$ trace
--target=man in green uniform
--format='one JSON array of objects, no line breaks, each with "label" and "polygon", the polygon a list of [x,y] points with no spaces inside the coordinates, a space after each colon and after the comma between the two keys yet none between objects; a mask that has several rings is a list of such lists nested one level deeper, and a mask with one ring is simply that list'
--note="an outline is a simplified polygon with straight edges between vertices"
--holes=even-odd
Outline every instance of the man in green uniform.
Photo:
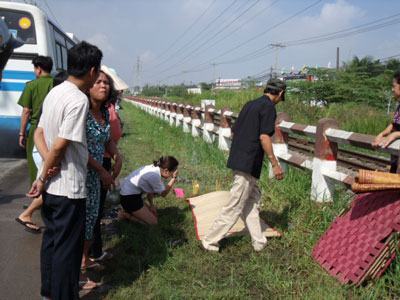
[{"label": "man in green uniform", "polygon": [[[36,79],[27,83],[23,92],[18,102],[23,108],[21,119],[21,123],[19,135],[19,145],[26,149],[30,182],[31,185],[36,179],[38,171],[32,155],[34,144],[34,133],[40,118],[42,108],[42,104],[46,96],[53,86],[53,79],[50,74],[53,64],[51,57],[41,56],[37,56],[32,61],[34,68]],[[36,233],[40,232],[40,228],[36,224],[32,223],[32,213],[42,205],[42,198],[40,197],[33,200],[30,206],[16,218],[16,221],[25,226],[28,231]],[[30,125],[28,135],[26,135],[28,122]]]},{"label": "man in green uniform", "polygon": [[[19,135],[19,145],[26,149],[29,170],[30,184],[36,179],[37,169],[32,157],[32,152],[34,144],[33,140],[34,132],[38,124],[41,113],[41,109],[44,99],[53,86],[53,79],[50,74],[53,64],[51,57],[37,56],[32,61],[34,68],[36,79],[27,83],[23,92],[18,102],[23,108],[21,119],[21,123]],[[26,129],[29,122],[30,126],[27,138],[26,137]]]}]

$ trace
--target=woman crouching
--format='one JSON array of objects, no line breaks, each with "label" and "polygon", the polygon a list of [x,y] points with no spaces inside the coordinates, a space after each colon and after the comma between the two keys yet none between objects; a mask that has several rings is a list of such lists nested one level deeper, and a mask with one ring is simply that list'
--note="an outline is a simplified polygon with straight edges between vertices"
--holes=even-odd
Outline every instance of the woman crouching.
[{"label": "woman crouching", "polygon": [[[165,197],[176,182],[178,173],[178,162],[173,156],[162,156],[159,160],[150,165],[144,166],[134,171],[122,180],[120,193],[121,197],[121,205],[123,210],[119,212],[119,218],[151,225],[156,225],[158,221],[156,209],[153,203],[153,198],[156,196],[160,196]],[[167,179],[172,178],[165,187],[162,179]],[[144,194],[146,194],[148,202],[145,204],[143,200]]]}]

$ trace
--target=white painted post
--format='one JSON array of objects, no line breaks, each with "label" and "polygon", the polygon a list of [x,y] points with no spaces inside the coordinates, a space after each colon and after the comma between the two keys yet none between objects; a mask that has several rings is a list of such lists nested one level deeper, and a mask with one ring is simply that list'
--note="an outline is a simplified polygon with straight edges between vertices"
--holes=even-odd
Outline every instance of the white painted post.
[{"label": "white painted post", "polygon": [[[274,154],[278,160],[281,167],[285,174],[286,172],[287,174],[288,167],[287,163],[279,159],[280,156],[284,156],[289,153],[288,152],[288,133],[283,132],[280,128],[279,125],[282,121],[290,121],[290,117],[285,113],[278,113],[275,124],[275,132],[272,138],[273,148]],[[268,160],[269,178],[274,178],[274,175],[271,164]]]},{"label": "white painted post", "polygon": [[176,127],[180,127],[182,125],[184,116],[183,115],[183,105],[181,104],[179,104],[177,108],[176,121]]},{"label": "white painted post", "polygon": [[214,117],[213,119],[215,108],[214,110],[214,106],[210,105],[207,105],[205,109],[204,115],[203,134],[203,140],[207,143],[213,143],[214,141],[214,135],[213,131],[215,127],[214,122]]},{"label": "white painted post", "polygon": [[220,112],[220,122],[219,131],[218,144],[218,148],[224,151],[229,151],[231,143],[231,138],[232,134],[231,127],[231,117],[233,113],[227,108],[223,108]]},{"label": "white painted post", "polygon": [[192,111],[192,135],[193,137],[197,137],[200,136],[201,132],[201,121],[200,117],[201,115],[201,111],[200,107],[195,107]]},{"label": "white painted post", "polygon": [[192,109],[191,106],[187,105],[183,110],[183,131],[186,133],[190,133],[191,131],[190,127],[191,117],[191,113]]},{"label": "white painted post", "polygon": [[170,105],[171,110],[170,114],[170,118],[169,122],[170,126],[173,126],[175,124],[176,112],[176,107],[177,107],[176,103],[172,103],[171,107]]},{"label": "white painted post", "polygon": [[313,164],[312,178],[311,195],[311,199],[318,202],[329,202],[333,200],[334,189],[335,187],[335,182],[331,179],[323,175],[323,171],[336,171],[337,165],[337,151],[338,147],[337,143],[330,142],[325,135],[325,131],[329,128],[338,128],[337,122],[333,119],[324,118],[318,121],[316,137]]}]

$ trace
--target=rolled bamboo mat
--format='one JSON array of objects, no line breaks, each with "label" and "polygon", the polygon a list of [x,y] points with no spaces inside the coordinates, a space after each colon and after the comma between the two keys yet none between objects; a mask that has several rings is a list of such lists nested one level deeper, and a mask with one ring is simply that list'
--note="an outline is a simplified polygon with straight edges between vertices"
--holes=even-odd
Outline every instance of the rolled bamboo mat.
[{"label": "rolled bamboo mat", "polygon": [[375,183],[369,184],[365,184],[354,182],[351,187],[353,192],[357,193],[361,193],[386,190],[400,189],[400,183],[398,184],[379,184]]},{"label": "rolled bamboo mat", "polygon": [[384,172],[373,171],[360,169],[356,178],[356,182],[363,184],[400,184],[400,174],[396,174]]}]

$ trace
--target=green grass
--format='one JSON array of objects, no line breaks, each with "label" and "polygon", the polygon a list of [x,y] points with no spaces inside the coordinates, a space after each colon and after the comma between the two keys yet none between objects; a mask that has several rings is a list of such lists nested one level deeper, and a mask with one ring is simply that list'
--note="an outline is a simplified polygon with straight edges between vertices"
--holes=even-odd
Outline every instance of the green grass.
[{"label": "green grass", "polygon": [[[353,102],[341,103],[334,103],[325,108],[317,107],[312,107],[298,100],[296,95],[289,93],[286,97],[286,101],[281,103],[277,107],[278,111],[286,112],[291,118],[293,122],[311,125],[316,125],[319,119],[329,117],[337,120],[341,129],[360,133],[376,135],[384,129],[390,122],[390,118],[385,112],[374,107]],[[169,98],[170,101],[200,106],[200,99],[215,99],[217,108],[229,107],[233,111],[238,112],[247,101],[258,98],[262,95],[262,89],[251,89],[247,90],[233,91],[224,90],[213,92],[206,92],[201,95],[190,95],[185,99],[174,97]]]},{"label": "green grass", "polygon": [[[265,169],[259,182],[262,189],[262,218],[283,233],[283,238],[269,238],[267,249],[260,253],[255,253],[252,249],[249,236],[223,239],[221,254],[207,253],[200,250],[195,235],[191,213],[186,202],[175,199],[173,195],[155,201],[159,209],[159,226],[151,227],[123,222],[118,224],[119,232],[107,243],[115,255],[106,268],[105,281],[113,286],[106,299],[185,299],[190,298],[223,299],[373,299],[400,298],[400,267],[397,260],[389,269],[383,278],[362,288],[342,286],[337,280],[331,277],[312,260],[311,253],[313,246],[335,217],[349,203],[349,197],[344,190],[338,189],[333,203],[322,206],[309,200],[311,180],[308,172],[295,169],[290,169],[284,180],[279,183],[268,179]],[[202,193],[216,190],[216,185],[228,190],[232,179],[230,172],[225,166],[227,155],[212,145],[205,144],[202,140],[183,133],[181,129],[171,127],[166,123],[141,111],[126,103],[122,112],[125,135],[120,144],[124,157],[123,175],[142,165],[148,164],[161,155],[175,155],[180,162],[180,181],[176,186],[184,188],[187,194],[191,194],[192,180],[198,180]]]}]

